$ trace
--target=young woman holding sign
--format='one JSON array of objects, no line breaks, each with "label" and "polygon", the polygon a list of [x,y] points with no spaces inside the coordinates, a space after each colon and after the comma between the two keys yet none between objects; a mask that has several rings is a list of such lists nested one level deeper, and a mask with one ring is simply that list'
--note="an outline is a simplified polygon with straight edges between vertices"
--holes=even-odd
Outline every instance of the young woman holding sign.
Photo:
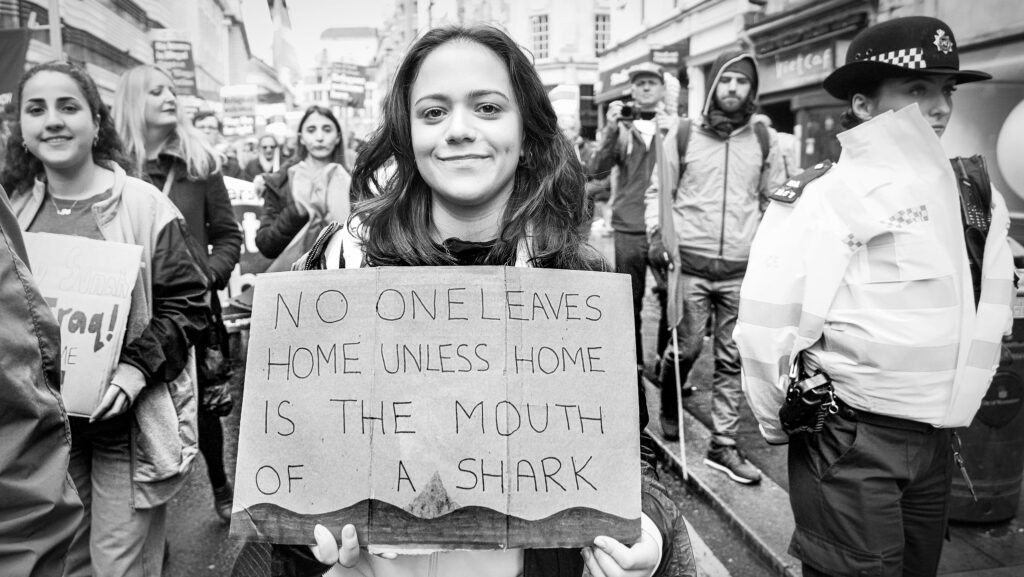
[{"label": "young woman holding sign", "polygon": [[[367,199],[371,189],[382,193],[356,207],[350,225],[305,259],[308,266],[325,268],[352,267],[351,259],[361,259],[362,266],[515,265],[576,270],[606,270],[606,264],[580,233],[585,217],[585,176],[569,142],[560,133],[555,115],[536,70],[508,35],[491,27],[449,27],[431,30],[412,47],[398,71],[384,106],[384,122],[359,158],[353,177],[353,191]],[[643,463],[642,534],[632,547],[606,537],[597,537],[594,546],[577,549],[521,550],[446,554],[444,563],[464,573],[487,577],[588,575],[602,577],[696,574],[682,518],[655,478],[648,460]],[[275,575],[333,575],[428,575],[432,557],[377,558],[360,549],[354,526],[343,527],[340,546],[328,529],[317,525],[310,538],[317,543],[312,548],[275,546],[268,557]],[[236,576],[252,568],[253,554],[243,554],[236,565]],[[376,177],[393,157],[397,167],[384,183]]]},{"label": "young woman holding sign", "polygon": [[209,330],[195,343],[201,402],[199,406],[199,446],[206,463],[217,515],[225,522],[230,518],[233,496],[232,487],[226,476],[223,455],[224,436],[220,417],[230,410],[230,402],[216,405],[201,401],[210,399],[210,387],[223,387],[230,374],[227,335],[221,316],[217,291],[224,289],[239,259],[243,235],[237,224],[220,169],[220,157],[204,136],[185,119],[173,88],[173,81],[165,71],[151,64],[131,68],[120,77],[114,97],[114,120],[133,166],[144,178],[163,191],[181,212],[202,254],[211,290],[210,298],[212,315]]},{"label": "young woman holding sign", "polygon": [[31,232],[47,232],[143,246],[143,263],[134,289],[120,360],[98,407],[89,418],[71,417],[72,446],[69,470],[85,507],[85,515],[70,547],[64,575],[160,575],[164,548],[166,504],[184,483],[196,452],[193,342],[206,327],[206,278],[193,253],[187,227],[174,205],[156,188],[124,173],[120,143],[108,109],[102,102],[94,81],[80,68],[67,62],[56,61],[35,66],[24,74],[15,97],[19,121],[12,134],[3,178],[21,226]]}]

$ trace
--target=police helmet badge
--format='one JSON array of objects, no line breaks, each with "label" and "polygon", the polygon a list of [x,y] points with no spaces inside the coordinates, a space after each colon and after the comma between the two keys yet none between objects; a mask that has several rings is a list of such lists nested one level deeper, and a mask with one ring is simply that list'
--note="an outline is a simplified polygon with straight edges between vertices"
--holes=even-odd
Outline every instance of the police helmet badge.
[{"label": "police helmet badge", "polygon": [[938,50],[944,54],[949,54],[953,49],[953,42],[951,36],[947,35],[945,31],[941,28],[937,30],[934,39],[934,44]]}]

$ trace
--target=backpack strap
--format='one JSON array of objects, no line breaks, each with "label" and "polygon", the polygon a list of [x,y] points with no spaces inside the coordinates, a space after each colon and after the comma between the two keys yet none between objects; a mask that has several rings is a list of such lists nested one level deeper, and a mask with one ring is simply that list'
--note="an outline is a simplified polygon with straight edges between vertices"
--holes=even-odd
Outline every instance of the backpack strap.
[{"label": "backpack strap", "polygon": [[770,134],[767,126],[761,122],[753,122],[753,128],[762,152],[762,171],[765,169],[770,152]]},{"label": "backpack strap", "polygon": [[686,154],[692,129],[692,121],[688,118],[680,118],[676,136],[679,161],[679,172],[680,178],[685,171],[686,167]]},{"label": "backpack strap", "polygon": [[[342,224],[337,222],[331,222],[322,230],[308,252],[297,262],[293,266],[292,270],[318,270],[328,268],[324,260],[328,244],[334,235],[342,229]],[[341,268],[344,268],[344,263],[342,258]]]}]

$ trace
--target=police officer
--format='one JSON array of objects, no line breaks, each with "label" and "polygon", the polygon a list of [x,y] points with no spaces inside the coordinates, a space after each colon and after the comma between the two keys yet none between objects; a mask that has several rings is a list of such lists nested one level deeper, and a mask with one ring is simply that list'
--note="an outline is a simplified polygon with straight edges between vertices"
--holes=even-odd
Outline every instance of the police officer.
[{"label": "police officer", "polygon": [[[741,351],[744,389],[767,441],[789,444],[790,495],[796,527],[789,551],[803,561],[803,575],[935,575],[941,553],[954,460],[951,428],[970,424],[998,364],[1001,336],[1011,327],[1012,261],[1007,243],[1008,215],[1000,193],[990,190],[980,165],[960,159],[953,170],[939,141],[951,118],[956,85],[991,78],[983,72],[960,70],[957,45],[950,27],[935,18],[912,17],[890,20],[867,29],[852,40],[845,64],[823,81],[827,92],[850,103],[839,138],[844,150],[835,168],[821,165],[792,180],[774,195],[752,247],[735,337]],[[819,431],[787,434],[779,420],[792,367],[801,361],[806,375],[822,372],[831,377],[836,403]]]}]

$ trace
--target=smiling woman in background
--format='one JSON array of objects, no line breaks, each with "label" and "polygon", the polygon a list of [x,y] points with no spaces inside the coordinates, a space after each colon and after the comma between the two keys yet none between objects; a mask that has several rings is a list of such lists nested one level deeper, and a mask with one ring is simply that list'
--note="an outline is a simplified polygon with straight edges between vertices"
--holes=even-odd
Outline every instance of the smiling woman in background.
[{"label": "smiling woman in background", "polygon": [[185,222],[173,204],[153,186],[125,174],[119,140],[107,106],[102,103],[96,85],[84,70],[68,62],[56,61],[35,66],[22,77],[15,103],[21,117],[9,141],[7,168],[1,178],[12,192],[11,201],[22,227],[31,232],[45,232],[143,246],[143,264],[134,287],[121,356],[99,405],[90,418],[70,417],[71,451],[69,470],[86,510],[72,543],[63,575],[71,577],[160,575],[164,552],[166,504],[183,485],[196,452],[194,368],[190,347],[207,326],[206,279],[191,249]]}]

